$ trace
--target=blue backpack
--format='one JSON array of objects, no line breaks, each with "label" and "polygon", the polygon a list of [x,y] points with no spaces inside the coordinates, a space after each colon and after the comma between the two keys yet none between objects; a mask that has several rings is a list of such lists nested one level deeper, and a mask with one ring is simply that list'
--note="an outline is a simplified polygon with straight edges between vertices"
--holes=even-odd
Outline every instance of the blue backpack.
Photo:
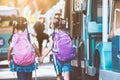
[{"label": "blue backpack", "polygon": [[58,33],[54,32],[53,37],[54,45],[53,52],[55,56],[59,61],[64,62],[70,61],[75,58],[76,54],[76,52],[75,48],[73,48],[71,37],[64,31],[62,31]]}]

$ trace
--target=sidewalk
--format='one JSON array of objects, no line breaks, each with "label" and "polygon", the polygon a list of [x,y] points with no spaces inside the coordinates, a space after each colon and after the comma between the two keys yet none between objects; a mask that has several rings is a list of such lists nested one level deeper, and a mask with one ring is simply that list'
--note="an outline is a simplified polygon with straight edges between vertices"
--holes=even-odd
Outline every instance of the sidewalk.
[{"label": "sidewalk", "polygon": [[[37,80],[55,80],[55,74],[56,76],[54,69],[53,64],[47,61],[47,58],[46,60],[43,64],[39,65],[38,69],[36,70]],[[0,80],[16,80],[16,76],[17,77],[15,72],[11,72],[10,73],[9,68],[0,68]],[[33,80],[35,80],[35,71],[33,71]],[[2,62],[0,62],[1,65],[1,63],[4,64],[2,63],[6,64],[7,62],[7,60],[6,60]]]}]

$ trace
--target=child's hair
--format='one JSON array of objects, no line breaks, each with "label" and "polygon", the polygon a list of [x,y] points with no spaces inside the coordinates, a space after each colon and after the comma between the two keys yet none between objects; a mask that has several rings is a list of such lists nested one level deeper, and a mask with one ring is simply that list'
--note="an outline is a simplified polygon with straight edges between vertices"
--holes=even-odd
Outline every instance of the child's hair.
[{"label": "child's hair", "polygon": [[14,28],[15,26],[15,29],[24,31],[27,27],[27,22],[26,18],[22,17],[17,17],[15,21]]},{"label": "child's hair", "polygon": [[13,28],[12,34],[8,41],[9,45],[11,41],[14,33],[15,31],[15,29],[24,31],[27,27],[27,20],[23,17],[18,17],[12,22]]},{"label": "child's hair", "polygon": [[53,24],[54,24],[54,28],[57,28],[63,30],[65,29],[65,20],[62,18],[55,18],[55,20]]}]

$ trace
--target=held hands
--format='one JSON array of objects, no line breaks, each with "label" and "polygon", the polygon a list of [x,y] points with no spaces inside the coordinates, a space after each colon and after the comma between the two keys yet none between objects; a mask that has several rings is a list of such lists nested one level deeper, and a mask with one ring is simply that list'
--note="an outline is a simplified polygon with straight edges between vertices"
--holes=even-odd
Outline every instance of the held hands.
[{"label": "held hands", "polygon": [[39,64],[42,64],[44,59],[44,57],[42,56],[37,58],[39,59],[38,60]]},{"label": "held hands", "polygon": [[44,60],[44,59],[47,55],[46,51],[43,51],[42,53],[43,55],[39,57],[38,56],[38,60],[39,64],[42,64]]}]

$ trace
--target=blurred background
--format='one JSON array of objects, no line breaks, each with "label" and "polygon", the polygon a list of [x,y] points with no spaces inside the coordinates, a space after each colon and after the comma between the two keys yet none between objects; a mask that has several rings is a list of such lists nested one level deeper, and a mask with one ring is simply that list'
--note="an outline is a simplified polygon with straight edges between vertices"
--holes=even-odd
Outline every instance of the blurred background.
[{"label": "blurred background", "polygon": [[29,9],[28,11],[30,11],[32,15],[33,14],[36,12],[40,12],[41,14],[45,14],[52,6],[56,4],[59,0],[51,0],[53,1],[47,0],[0,0],[0,5],[5,5],[15,7],[20,8],[21,11],[24,11],[26,7],[29,7]]}]

